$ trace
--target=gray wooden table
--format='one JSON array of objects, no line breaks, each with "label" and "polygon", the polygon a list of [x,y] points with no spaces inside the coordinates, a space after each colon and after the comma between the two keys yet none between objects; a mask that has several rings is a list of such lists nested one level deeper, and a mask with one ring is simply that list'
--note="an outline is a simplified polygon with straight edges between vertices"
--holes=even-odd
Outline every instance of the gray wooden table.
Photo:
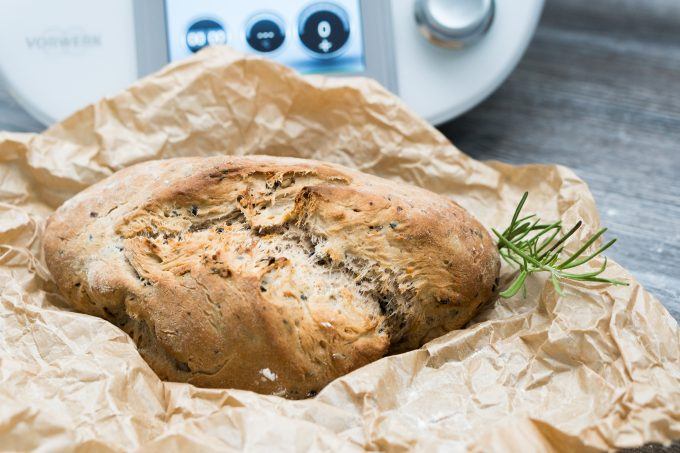
[{"label": "gray wooden table", "polygon": [[570,167],[589,184],[599,208],[603,225],[610,227],[609,236],[620,240],[608,254],[634,274],[648,290],[660,299],[676,319],[680,320],[680,0],[546,0],[545,10],[535,37],[517,69],[500,89],[477,108],[440,128],[461,149],[477,159],[495,159],[511,163],[559,163]]},{"label": "gray wooden table", "polygon": [[[440,128],[459,148],[478,159],[496,159],[510,163],[553,162],[569,166],[588,182],[598,202],[603,222],[620,241],[609,254],[628,269],[680,320],[680,0],[547,0],[545,11],[534,40],[516,71],[500,89],[476,109]],[[39,131],[43,127],[20,109],[4,89],[0,86],[0,130]]]}]

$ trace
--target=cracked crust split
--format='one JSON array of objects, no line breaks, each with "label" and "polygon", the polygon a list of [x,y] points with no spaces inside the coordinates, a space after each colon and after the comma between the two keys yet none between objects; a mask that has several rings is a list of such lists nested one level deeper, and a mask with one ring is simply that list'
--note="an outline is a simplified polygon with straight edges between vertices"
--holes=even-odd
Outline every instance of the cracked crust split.
[{"label": "cracked crust split", "polygon": [[86,190],[57,211],[48,221],[45,242],[46,261],[60,289],[76,310],[106,318],[130,334],[145,359],[161,378],[210,387],[232,387],[295,398],[314,395],[333,379],[390,353],[413,349],[446,332],[462,327],[474,314],[478,306],[494,297],[499,262],[494,243],[481,225],[454,202],[422,189],[388,181],[334,165],[300,159],[253,156],[175,159],[150,162],[131,167]]}]

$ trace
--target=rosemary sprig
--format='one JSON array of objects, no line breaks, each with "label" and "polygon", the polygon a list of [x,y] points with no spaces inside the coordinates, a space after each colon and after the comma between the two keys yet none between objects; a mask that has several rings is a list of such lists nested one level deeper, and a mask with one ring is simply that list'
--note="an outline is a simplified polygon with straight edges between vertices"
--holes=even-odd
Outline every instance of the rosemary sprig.
[{"label": "rosemary sprig", "polygon": [[549,272],[551,282],[558,294],[563,295],[560,280],[568,279],[577,281],[600,282],[616,285],[628,285],[628,283],[618,280],[599,277],[605,271],[607,263],[606,256],[601,267],[594,272],[576,273],[569,270],[588,262],[608,249],[615,243],[617,239],[612,239],[587,256],[582,256],[608,229],[602,228],[589,238],[575,253],[562,258],[565,242],[581,228],[582,222],[578,222],[562,236],[562,222],[543,223],[536,215],[520,216],[529,192],[525,192],[516,209],[509,226],[501,234],[496,229],[491,229],[498,239],[498,248],[500,255],[508,264],[518,267],[518,274],[506,289],[499,294],[502,298],[512,297],[523,287],[528,276],[536,272]]}]

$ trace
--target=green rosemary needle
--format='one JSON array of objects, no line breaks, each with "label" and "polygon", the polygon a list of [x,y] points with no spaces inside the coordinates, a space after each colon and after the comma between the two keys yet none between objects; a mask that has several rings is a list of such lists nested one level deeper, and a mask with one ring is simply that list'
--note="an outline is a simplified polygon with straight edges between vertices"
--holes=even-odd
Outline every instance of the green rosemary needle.
[{"label": "green rosemary needle", "polygon": [[607,258],[605,257],[602,265],[597,271],[578,273],[570,270],[590,261],[611,247],[617,240],[612,239],[589,255],[582,256],[608,229],[602,228],[593,235],[573,254],[562,257],[565,242],[583,226],[581,220],[562,235],[562,222],[543,223],[536,215],[520,216],[529,192],[525,192],[516,209],[509,226],[501,233],[492,228],[492,232],[497,236],[499,254],[507,263],[518,268],[518,274],[505,290],[500,293],[500,297],[507,298],[514,296],[524,285],[528,276],[536,272],[549,272],[551,282],[559,295],[564,294],[559,280],[570,280],[609,283],[615,285],[628,285],[628,283],[618,280],[601,277],[607,266]]}]

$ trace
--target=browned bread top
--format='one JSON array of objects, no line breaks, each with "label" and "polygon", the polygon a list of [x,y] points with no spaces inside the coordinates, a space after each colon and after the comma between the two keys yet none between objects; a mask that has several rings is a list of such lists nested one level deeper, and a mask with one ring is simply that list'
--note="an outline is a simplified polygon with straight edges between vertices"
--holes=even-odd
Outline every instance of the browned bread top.
[{"label": "browned bread top", "polygon": [[232,387],[299,398],[315,393],[333,379],[390,352],[410,350],[448,331],[462,327],[482,303],[494,297],[499,269],[497,249],[485,229],[461,207],[441,196],[416,187],[371,176],[336,165],[301,159],[252,156],[242,157],[185,158],[149,162],[130,167],[89,188],[64,204],[48,221],[44,243],[47,264],[64,296],[77,310],[110,320],[133,337],[145,359],[161,378],[213,387]]}]

